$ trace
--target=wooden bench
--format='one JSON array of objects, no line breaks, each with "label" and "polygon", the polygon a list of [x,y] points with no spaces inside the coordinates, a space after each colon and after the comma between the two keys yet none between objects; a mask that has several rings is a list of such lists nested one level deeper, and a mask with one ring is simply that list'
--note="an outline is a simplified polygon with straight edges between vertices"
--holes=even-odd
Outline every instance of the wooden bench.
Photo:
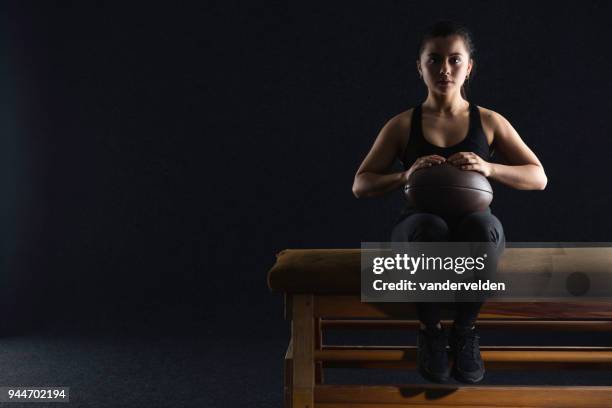
[{"label": "wooden bench", "polygon": [[[285,298],[285,318],[291,320],[292,332],[285,358],[284,371],[284,407],[300,408],[439,407],[582,407],[612,407],[612,386],[502,386],[442,384],[421,385],[330,385],[324,383],[324,369],[338,367],[363,368],[415,368],[416,347],[325,345],[323,341],[325,329],[418,329],[414,303],[361,303],[360,298],[360,249],[335,250],[286,250],[279,253],[275,264],[268,274],[268,285],[273,292],[283,293]],[[575,331],[612,331],[612,300],[569,302],[487,302],[482,309],[477,324],[480,329]],[[480,347],[488,371],[500,369],[612,369],[612,347],[578,347],[504,346]],[[568,268],[599,271],[612,265],[612,247],[598,248],[507,248],[500,262],[499,271],[543,270],[550,267],[553,258],[561,253],[569,256]],[[450,319],[450,312],[443,318]]]}]

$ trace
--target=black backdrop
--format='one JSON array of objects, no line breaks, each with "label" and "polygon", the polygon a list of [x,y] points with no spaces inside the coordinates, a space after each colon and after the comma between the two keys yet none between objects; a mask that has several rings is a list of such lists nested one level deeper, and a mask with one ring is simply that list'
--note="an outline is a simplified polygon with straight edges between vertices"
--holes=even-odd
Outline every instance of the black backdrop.
[{"label": "black backdrop", "polygon": [[610,2],[568,2],[558,9],[531,2],[285,2],[273,3],[202,2],[156,5],[150,3],[57,1],[3,4],[2,113],[2,161],[3,211],[1,298],[5,325],[50,316],[161,316],[168,310],[179,310],[188,321],[206,321],[230,312],[272,313],[280,322],[279,298],[269,295],[264,278],[276,252],[284,248],[358,247],[361,241],[385,241],[403,200],[399,193],[373,200],[356,200],[351,193],[353,175],[381,127],[390,117],[422,101],[427,94],[414,69],[419,37],[425,27],[439,18],[459,19],[475,34],[477,70],[468,99],[505,115],[542,161],[550,181],[545,191],[523,192],[496,185],[493,209],[504,224],[508,241],[610,241],[612,192],[608,182],[612,148],[610,113]]}]

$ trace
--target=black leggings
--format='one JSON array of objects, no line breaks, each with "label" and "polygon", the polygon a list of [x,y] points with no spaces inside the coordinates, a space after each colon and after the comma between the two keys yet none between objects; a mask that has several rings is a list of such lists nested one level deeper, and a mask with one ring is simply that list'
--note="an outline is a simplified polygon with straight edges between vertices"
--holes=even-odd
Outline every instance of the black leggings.
[{"label": "black leggings", "polygon": [[[397,223],[392,232],[391,241],[396,242],[491,242],[495,244],[498,260],[505,248],[505,238],[501,222],[488,209],[481,212],[472,213],[460,218],[445,218],[429,213],[415,213],[408,216]],[[428,327],[434,327],[440,320],[442,306],[454,307],[455,313],[455,325],[462,327],[472,327],[484,302],[457,302],[448,304],[428,302],[418,302],[417,307],[417,314],[421,322]]]}]

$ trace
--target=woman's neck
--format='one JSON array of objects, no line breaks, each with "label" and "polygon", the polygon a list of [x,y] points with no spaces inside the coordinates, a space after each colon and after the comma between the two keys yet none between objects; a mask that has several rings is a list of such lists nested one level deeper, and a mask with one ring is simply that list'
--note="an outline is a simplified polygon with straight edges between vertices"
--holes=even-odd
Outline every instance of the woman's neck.
[{"label": "woman's neck", "polygon": [[462,96],[449,97],[445,95],[434,95],[430,94],[422,104],[422,107],[430,113],[442,116],[455,116],[464,112],[469,106],[469,102],[461,97]]}]

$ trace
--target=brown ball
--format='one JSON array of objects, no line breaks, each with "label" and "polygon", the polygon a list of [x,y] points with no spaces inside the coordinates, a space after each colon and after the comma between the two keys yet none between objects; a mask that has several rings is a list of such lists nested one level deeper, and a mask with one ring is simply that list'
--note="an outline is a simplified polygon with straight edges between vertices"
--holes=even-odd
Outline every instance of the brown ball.
[{"label": "brown ball", "polygon": [[485,210],[490,204],[493,198],[493,190],[487,178],[475,171],[462,170],[448,163],[415,170],[409,178],[404,190],[406,198],[413,206],[422,211],[445,216],[458,216]]}]

